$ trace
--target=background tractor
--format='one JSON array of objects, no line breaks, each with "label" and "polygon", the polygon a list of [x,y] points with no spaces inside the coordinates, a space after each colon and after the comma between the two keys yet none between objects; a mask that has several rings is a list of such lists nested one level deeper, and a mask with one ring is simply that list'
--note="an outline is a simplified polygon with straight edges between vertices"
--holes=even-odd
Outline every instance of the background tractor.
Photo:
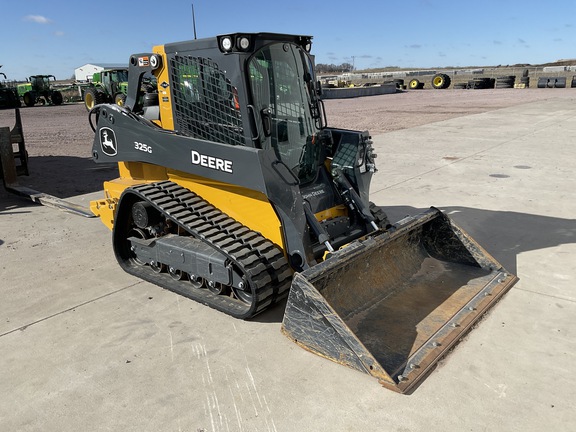
[{"label": "background tractor", "polygon": [[20,106],[20,101],[12,82],[7,81],[7,78],[5,74],[0,72],[0,76],[3,76],[4,80],[0,84],[0,108],[12,108]]},{"label": "background tractor", "polygon": [[118,69],[106,69],[99,72],[95,73],[89,87],[85,89],[83,98],[87,110],[91,109],[96,105],[103,103],[114,103],[123,107],[126,98],[128,83],[128,68],[120,68]]},{"label": "background tractor", "polygon": [[27,78],[27,82],[22,84],[18,84],[17,89],[18,95],[23,98],[24,104],[29,107],[33,106],[37,103],[44,104],[61,105],[63,101],[63,97],[61,91],[53,90],[50,83],[50,78],[55,79],[55,75],[34,75]]}]

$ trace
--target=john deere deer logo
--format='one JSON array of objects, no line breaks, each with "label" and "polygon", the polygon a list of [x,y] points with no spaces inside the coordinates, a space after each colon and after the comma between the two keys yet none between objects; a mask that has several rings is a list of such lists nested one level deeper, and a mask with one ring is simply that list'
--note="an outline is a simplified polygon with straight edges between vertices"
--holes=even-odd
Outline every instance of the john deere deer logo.
[{"label": "john deere deer logo", "polygon": [[103,153],[109,156],[115,156],[117,153],[117,146],[115,134],[113,130],[106,127],[102,127],[99,132],[100,138],[101,148]]}]

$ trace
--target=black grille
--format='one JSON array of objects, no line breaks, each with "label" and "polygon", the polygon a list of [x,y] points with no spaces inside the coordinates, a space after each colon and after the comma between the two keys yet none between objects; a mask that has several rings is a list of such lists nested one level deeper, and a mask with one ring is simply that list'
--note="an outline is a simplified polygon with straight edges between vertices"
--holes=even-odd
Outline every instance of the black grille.
[{"label": "black grille", "polygon": [[172,93],[175,104],[175,121],[177,130],[186,135],[216,142],[244,146],[245,142],[236,88],[234,88],[215,62],[210,59],[197,57],[176,55],[171,60]]}]

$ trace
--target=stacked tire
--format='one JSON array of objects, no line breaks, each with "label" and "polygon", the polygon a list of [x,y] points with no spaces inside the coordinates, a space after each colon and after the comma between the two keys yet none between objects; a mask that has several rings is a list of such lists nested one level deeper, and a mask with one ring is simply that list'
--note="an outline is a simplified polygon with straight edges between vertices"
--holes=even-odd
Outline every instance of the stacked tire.
[{"label": "stacked tire", "polygon": [[492,78],[475,78],[472,80],[468,81],[467,88],[470,89],[487,89],[494,88],[495,84],[495,80]]},{"label": "stacked tire", "polygon": [[[537,87],[540,88],[566,88],[566,77],[539,77]],[[574,87],[574,78],[572,81],[572,87]]]},{"label": "stacked tire", "polygon": [[499,89],[506,88],[514,88],[515,81],[516,77],[514,76],[501,76],[496,78],[495,83],[495,88]]}]

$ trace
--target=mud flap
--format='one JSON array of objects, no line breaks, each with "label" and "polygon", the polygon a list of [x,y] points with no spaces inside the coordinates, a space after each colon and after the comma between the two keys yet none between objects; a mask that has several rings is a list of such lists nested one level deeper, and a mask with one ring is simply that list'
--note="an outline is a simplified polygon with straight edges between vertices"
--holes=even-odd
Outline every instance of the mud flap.
[{"label": "mud flap", "polygon": [[501,265],[438,209],[432,208],[422,214],[399,221],[394,232],[382,232],[351,244],[322,263],[294,276],[282,325],[283,333],[304,348],[319,355],[376,377],[383,386],[405,394],[418,383],[434,365],[499,298],[517,282],[517,277],[508,273]]}]

